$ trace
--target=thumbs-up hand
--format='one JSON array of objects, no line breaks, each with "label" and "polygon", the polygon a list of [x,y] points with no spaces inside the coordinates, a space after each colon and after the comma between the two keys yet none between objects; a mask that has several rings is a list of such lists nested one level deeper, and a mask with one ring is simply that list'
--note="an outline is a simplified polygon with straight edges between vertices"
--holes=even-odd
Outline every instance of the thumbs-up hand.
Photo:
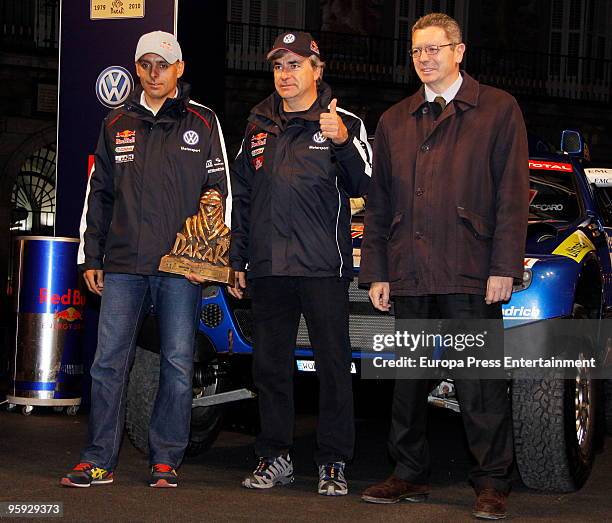
[{"label": "thumbs-up hand", "polygon": [[336,144],[342,144],[348,140],[348,131],[341,118],[336,111],[337,98],[334,98],[329,105],[329,113],[321,113],[320,118],[320,127],[323,136],[332,140]]}]

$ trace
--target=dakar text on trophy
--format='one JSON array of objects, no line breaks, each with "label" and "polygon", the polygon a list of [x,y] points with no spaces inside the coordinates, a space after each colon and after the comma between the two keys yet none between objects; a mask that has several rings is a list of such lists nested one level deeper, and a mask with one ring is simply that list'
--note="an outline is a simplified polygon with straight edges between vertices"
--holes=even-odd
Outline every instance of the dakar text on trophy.
[{"label": "dakar text on trophy", "polygon": [[202,194],[199,204],[199,213],[187,218],[181,232],[177,233],[175,244],[170,253],[162,257],[159,267],[160,271],[185,275],[190,273],[199,275],[209,281],[228,283],[234,281],[234,274],[229,265],[230,230],[223,221],[224,210],[222,197],[218,191],[211,189]]}]

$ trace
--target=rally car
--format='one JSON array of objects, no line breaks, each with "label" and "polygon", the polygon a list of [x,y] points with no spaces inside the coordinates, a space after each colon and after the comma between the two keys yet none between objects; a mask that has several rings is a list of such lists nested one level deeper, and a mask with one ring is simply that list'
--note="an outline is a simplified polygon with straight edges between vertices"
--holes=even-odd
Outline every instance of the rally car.
[{"label": "rally car", "polygon": [[[576,132],[564,131],[562,143],[563,153],[556,152],[540,140],[530,139],[530,211],[523,280],[515,289],[511,301],[502,307],[505,329],[556,318],[604,319],[612,306],[612,172],[585,169],[584,146],[581,136]],[[589,369],[579,369],[571,379],[514,378],[510,380],[516,461],[523,483],[534,489],[567,492],[579,489],[588,478],[598,441],[598,431],[607,413],[607,423],[612,424],[611,401],[604,407],[602,399],[611,389],[591,375]],[[221,427],[222,403],[254,397],[250,380],[250,360],[253,338],[249,299],[235,300],[222,286],[212,285],[203,289],[199,339],[195,357],[194,396],[191,439],[188,452],[192,454],[205,450],[215,439]],[[152,326],[141,339],[129,382],[126,426],[130,439],[139,449],[146,450],[148,421],[156,391],[159,362]],[[352,373],[359,377],[362,358],[372,353],[372,333],[394,333],[394,316],[375,311],[369,302],[367,290],[359,288],[356,277],[350,287],[350,332],[353,354]],[[307,374],[316,371],[305,322],[301,320],[295,353],[296,372]],[[429,402],[433,405],[460,411],[452,380],[439,382],[429,395]],[[352,201],[354,255],[356,276],[359,268],[361,239],[363,235],[363,201]],[[607,345],[599,340],[597,347],[580,347],[580,354],[604,362]]]}]

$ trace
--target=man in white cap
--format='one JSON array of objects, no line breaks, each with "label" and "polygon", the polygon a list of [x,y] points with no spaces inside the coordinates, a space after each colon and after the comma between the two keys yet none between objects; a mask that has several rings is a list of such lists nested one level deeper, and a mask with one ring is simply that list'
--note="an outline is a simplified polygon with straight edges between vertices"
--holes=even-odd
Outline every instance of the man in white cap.
[{"label": "man in white cap", "polygon": [[[146,313],[153,308],[158,320],[160,344],[160,380],[149,429],[151,487],[177,487],[176,469],[181,462],[189,440],[192,387],[193,356],[201,289],[185,278],[158,272],[160,257],[170,251],[186,218],[198,212],[200,195],[206,189],[215,188],[226,198],[230,197],[226,153],[221,129],[214,111],[189,99],[189,86],[179,80],[184,71],[181,48],[174,35],[156,30],[140,37],[135,54],[136,71],[141,83],[122,106],[112,110],[103,123],[95,156],[94,172],[90,177],[81,225],[79,260],[88,289],[101,297],[97,351],[91,371],[92,385],[88,443],[81,453],[80,462],[61,479],[62,486],[81,487],[112,483],[124,426],[126,382],[133,361],[138,330]],[[229,224],[230,204],[226,209]]]}]

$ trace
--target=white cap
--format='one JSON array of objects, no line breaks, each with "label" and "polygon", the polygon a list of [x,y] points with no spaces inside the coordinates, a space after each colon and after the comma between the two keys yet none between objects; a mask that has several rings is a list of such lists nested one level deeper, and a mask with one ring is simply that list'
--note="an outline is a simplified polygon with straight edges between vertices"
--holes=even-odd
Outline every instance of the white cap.
[{"label": "white cap", "polygon": [[182,61],[182,52],[179,44],[176,38],[173,34],[161,31],[154,31],[141,36],[138,42],[135,55],[135,61],[137,61],[144,55],[148,53],[153,53],[158,55],[165,59],[170,65],[178,61]]}]

